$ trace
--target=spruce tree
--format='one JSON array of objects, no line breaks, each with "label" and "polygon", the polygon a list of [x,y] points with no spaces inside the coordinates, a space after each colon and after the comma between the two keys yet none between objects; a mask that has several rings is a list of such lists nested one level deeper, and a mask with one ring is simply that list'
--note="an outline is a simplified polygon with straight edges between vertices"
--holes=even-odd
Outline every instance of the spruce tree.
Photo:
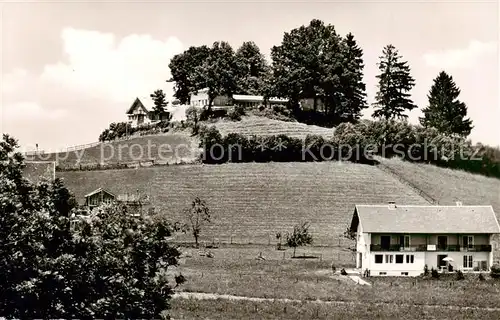
[{"label": "spruce tree", "polygon": [[425,127],[431,127],[436,128],[439,132],[447,134],[454,134],[465,137],[469,135],[473,127],[470,119],[466,118],[467,114],[467,109],[466,104],[457,99],[461,91],[457,86],[452,77],[442,70],[435,79],[428,96],[429,103],[428,107],[423,109],[424,117],[419,118],[421,125]]},{"label": "spruce tree", "polygon": [[380,61],[378,66],[381,73],[376,77],[379,79],[376,101],[374,104],[375,110],[372,116],[376,118],[392,119],[395,118],[407,118],[406,112],[417,107],[410,98],[410,90],[415,86],[415,80],[410,74],[410,68],[407,61],[401,61],[402,57],[394,46],[390,44],[383,48],[383,55],[379,57]]},{"label": "spruce tree", "polygon": [[341,90],[343,94],[339,115],[342,120],[352,121],[360,119],[362,109],[367,108],[366,99],[366,87],[363,81],[363,70],[364,66],[363,61],[363,51],[357,44],[352,33],[349,33],[342,42],[343,51],[344,65],[341,83]]}]

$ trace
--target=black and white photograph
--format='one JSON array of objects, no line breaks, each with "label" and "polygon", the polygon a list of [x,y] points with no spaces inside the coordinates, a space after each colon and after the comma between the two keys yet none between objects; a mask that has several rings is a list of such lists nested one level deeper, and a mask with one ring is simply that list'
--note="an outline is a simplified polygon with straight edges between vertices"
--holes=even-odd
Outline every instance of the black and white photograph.
[{"label": "black and white photograph", "polygon": [[491,0],[403,0],[399,1],[359,0],[233,0],[67,0],[5,0],[0,2],[0,93],[0,319],[215,319],[219,320],[394,319],[500,319],[500,1]]}]

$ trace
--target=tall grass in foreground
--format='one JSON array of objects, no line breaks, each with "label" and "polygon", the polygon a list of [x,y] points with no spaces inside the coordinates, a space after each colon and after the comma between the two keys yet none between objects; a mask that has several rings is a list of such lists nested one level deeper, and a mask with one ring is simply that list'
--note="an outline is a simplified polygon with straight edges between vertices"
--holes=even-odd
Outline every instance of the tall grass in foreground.
[{"label": "tall grass in foreground", "polygon": [[275,302],[232,301],[219,299],[213,300],[176,299],[172,300],[172,309],[170,313],[174,319],[273,319],[301,320],[306,319],[438,319],[470,319],[495,320],[500,319],[500,312],[496,311],[476,310],[464,310],[452,309],[444,307],[434,308],[419,306],[401,306],[393,304],[389,305],[358,304],[354,305],[344,304],[293,303]]}]

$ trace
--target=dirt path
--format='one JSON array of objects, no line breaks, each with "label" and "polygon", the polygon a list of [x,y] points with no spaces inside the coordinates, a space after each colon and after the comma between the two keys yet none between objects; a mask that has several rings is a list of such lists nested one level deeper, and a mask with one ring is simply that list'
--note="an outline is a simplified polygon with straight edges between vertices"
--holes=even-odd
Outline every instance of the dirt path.
[{"label": "dirt path", "polygon": [[178,292],[173,295],[173,298],[207,300],[212,300],[221,299],[237,301],[266,302],[297,303],[313,303],[337,305],[346,305],[353,306],[366,304],[370,304],[375,306],[394,305],[409,307],[436,308],[446,308],[454,310],[480,310],[492,312],[500,312],[500,307],[473,307],[450,305],[403,304],[399,304],[386,302],[368,303],[355,301],[327,300],[301,300],[281,298],[274,299],[272,298],[266,298],[242,296],[223,294],[206,293],[198,292]]}]

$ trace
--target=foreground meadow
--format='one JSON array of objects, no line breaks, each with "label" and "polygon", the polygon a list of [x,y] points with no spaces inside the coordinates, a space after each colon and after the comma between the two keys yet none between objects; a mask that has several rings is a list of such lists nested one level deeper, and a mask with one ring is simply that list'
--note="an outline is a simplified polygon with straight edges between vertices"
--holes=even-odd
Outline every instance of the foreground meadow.
[{"label": "foreground meadow", "polygon": [[[419,278],[369,278],[372,287],[358,285],[346,276],[334,275],[331,269],[332,262],[336,265],[337,271],[342,267],[353,267],[352,254],[339,248],[298,248],[297,256],[318,256],[322,251],[322,258],[309,258],[291,259],[291,249],[285,250],[285,259],[282,252],[269,247],[265,248],[241,246],[215,249],[210,250],[214,258],[200,256],[196,250],[185,250],[180,266],[173,272],[182,273],[188,281],[180,287],[181,291],[210,293],[276,299],[291,299],[307,301],[315,300],[375,304],[430,305],[464,307],[498,307],[500,292],[500,281],[486,277],[487,281],[480,281],[477,275],[467,275],[466,280],[456,281],[452,279],[431,280]],[[265,260],[257,259],[261,252]]]},{"label": "foreground meadow", "polygon": [[460,310],[443,307],[405,306],[394,304],[381,305],[367,304],[324,304],[309,302],[298,303],[294,302],[289,303],[272,301],[267,302],[235,301],[219,299],[215,300],[173,299],[170,313],[173,319],[283,319],[292,320],[315,319],[456,319],[471,319],[494,320],[500,319],[500,311],[492,311],[477,309]]}]

